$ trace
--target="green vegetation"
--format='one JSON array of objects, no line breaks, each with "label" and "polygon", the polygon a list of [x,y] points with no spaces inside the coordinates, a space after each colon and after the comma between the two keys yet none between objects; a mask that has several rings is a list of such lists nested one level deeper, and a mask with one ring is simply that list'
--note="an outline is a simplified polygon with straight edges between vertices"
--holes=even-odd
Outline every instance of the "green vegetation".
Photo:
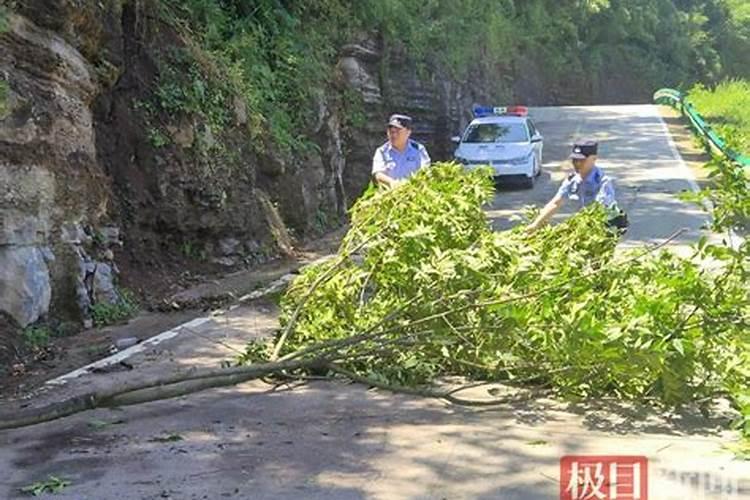
[{"label": "green vegetation", "polygon": [[207,259],[206,252],[202,245],[196,243],[192,241],[185,241],[179,246],[179,250],[182,255],[189,259],[199,260],[203,261]]},{"label": "green vegetation", "polygon": [[91,309],[91,313],[94,325],[98,327],[110,325],[127,319],[133,316],[138,310],[138,305],[132,293],[125,289],[119,290],[120,300],[119,302],[112,304],[105,302],[100,302],[93,305]]},{"label": "green vegetation", "polygon": [[[750,227],[750,177],[745,168],[724,158],[715,157],[707,166],[713,179],[713,186],[701,192],[702,197],[713,204],[712,221],[713,229],[719,232],[731,229],[738,230],[746,235]],[[740,339],[740,357],[736,361],[738,370],[745,374],[746,382],[728,386],[741,416],[736,425],[745,439],[731,448],[739,456],[750,460],[750,385],[747,380],[750,376],[750,331],[746,327],[746,331]],[[745,282],[745,293],[741,307],[747,310],[750,303],[750,294],[747,290],[750,286],[750,244],[746,238],[736,253],[739,264],[736,268],[737,277]]]},{"label": "green vegetation", "polygon": [[[360,40],[365,33],[381,33],[385,59],[381,65],[384,77],[391,69],[389,54],[402,53],[421,70],[437,68],[499,100],[513,98],[513,84],[521,77],[543,91],[545,103],[645,98],[658,85],[686,87],[698,82],[712,84],[728,76],[750,76],[750,64],[744,64],[750,52],[750,14],[743,0],[564,0],[468,0],[463,2],[402,0],[369,0],[346,2],[342,0],[260,1],[251,3],[219,0],[159,0],[161,18],[183,33],[189,42],[182,53],[166,50],[157,89],[159,109],[197,114],[207,121],[214,134],[226,124],[235,96],[245,104],[253,147],[262,150],[270,138],[283,151],[297,151],[310,146],[304,132],[315,119],[316,98],[336,91],[334,66],[342,46]],[[616,95],[607,97],[613,83],[624,82]],[[163,144],[154,133],[156,143]]]},{"label": "green vegetation", "polygon": [[732,229],[746,235],[750,229],[750,175],[745,167],[740,166],[724,158],[714,157],[706,166],[709,170],[709,174],[713,182],[713,187],[700,193],[699,198],[710,200],[713,206],[712,218],[716,231],[722,231]]},{"label": "green vegetation", "polygon": [[42,325],[33,326],[33,325],[23,329],[21,333],[25,345],[33,349],[41,349],[47,346],[52,336],[52,332],[49,327]]},{"label": "green vegetation", "polygon": [[0,5],[0,34],[4,33],[4,32],[8,31],[9,27],[9,20],[8,18],[10,10],[6,5]]},{"label": "green vegetation", "polygon": [[688,99],[721,137],[728,141],[732,148],[744,154],[750,155],[750,110],[750,81],[742,80],[730,80],[721,83],[715,87],[710,89],[703,85],[697,85],[690,90]]},{"label": "green vegetation", "polygon": [[175,433],[171,433],[166,435],[153,437],[154,438],[149,439],[149,442],[155,442],[162,443],[182,441],[184,438],[180,435]]},{"label": "green vegetation", "polygon": [[25,487],[21,488],[21,492],[27,494],[34,496],[39,496],[47,493],[54,494],[58,493],[71,484],[71,481],[52,475],[50,475],[48,479],[44,481],[39,481]]},{"label": "green vegetation", "polygon": [[[225,111],[233,109],[231,98],[238,95],[248,108],[248,129],[257,149],[262,150],[268,145],[263,141],[271,139],[283,150],[301,149],[306,146],[302,133],[303,125],[312,118],[311,96],[326,80],[326,67],[321,60],[326,52],[330,63],[335,49],[325,37],[338,31],[333,19],[328,19],[323,5],[315,29],[301,29],[302,22],[274,0],[255,5],[207,0],[163,1],[162,17],[179,29],[187,27],[197,32],[198,46],[180,55],[180,64],[188,67],[188,71],[167,69],[175,63],[168,58],[160,78],[158,96],[162,109],[196,113],[206,119],[215,133],[229,121]],[[302,16],[307,7],[295,13]],[[266,129],[270,137],[261,134]]]},{"label": "green vegetation", "polygon": [[159,108],[172,117],[181,113],[196,116],[209,128],[212,134],[219,135],[230,121],[231,102],[229,89],[222,85],[218,81],[210,82],[202,72],[197,63],[186,50],[175,49],[170,52],[160,65],[159,77],[155,94]]},{"label": "green vegetation", "polygon": [[170,138],[161,129],[154,127],[148,127],[146,131],[148,139],[152,146],[156,148],[160,148],[170,144]]},{"label": "green vegetation", "polygon": [[[689,260],[655,248],[614,253],[617,238],[605,225],[606,215],[601,207],[591,207],[562,223],[527,236],[521,227],[497,233],[492,231],[481,208],[492,196],[492,184],[482,172],[465,173],[458,165],[440,164],[417,173],[409,182],[392,191],[371,193],[352,208],[352,221],[337,258],[306,268],[282,297],[282,324],[289,332],[279,351],[282,356],[300,357],[300,349],[336,342],[336,367],[375,383],[414,387],[447,375],[504,382],[522,388],[550,391],[566,398],[612,397],[676,406],[699,400],[704,404],[727,393],[744,420],[737,423],[750,435],[750,287],[750,243],[739,249],[699,242]],[[269,357],[268,346],[251,344],[246,357],[252,361]]]},{"label": "green vegetation", "polygon": [[9,94],[9,86],[7,81],[0,79],[0,119],[5,118],[9,110],[8,98]]},{"label": "green vegetation", "polygon": [[725,22],[725,27],[712,33],[717,43],[718,50],[722,57],[724,73],[729,76],[738,76],[750,79],[750,3],[745,0],[726,0],[723,4],[723,8],[730,14]]},{"label": "green vegetation", "polygon": [[[750,226],[750,175],[745,167],[717,154],[712,154],[712,158],[706,165],[712,182],[710,187],[693,196],[686,196],[697,201],[709,201],[712,207],[712,229],[717,232],[735,231],[747,236]],[[736,151],[746,155],[750,150],[750,117],[747,112],[750,105],[750,86],[746,80],[728,80],[711,89],[699,84],[690,91],[688,99],[729,146]],[[742,441],[725,446],[739,457],[750,461],[750,389],[747,382],[729,388],[735,404],[741,415],[736,424],[743,437]],[[735,269],[741,279],[749,282],[748,263],[750,259],[750,245],[746,240],[740,243],[735,262],[742,263]],[[736,361],[739,371],[750,377],[750,335],[746,334],[740,340],[740,356]],[[750,5],[745,5],[746,19],[750,19]],[[750,298],[745,291],[744,306],[746,309]]]}]

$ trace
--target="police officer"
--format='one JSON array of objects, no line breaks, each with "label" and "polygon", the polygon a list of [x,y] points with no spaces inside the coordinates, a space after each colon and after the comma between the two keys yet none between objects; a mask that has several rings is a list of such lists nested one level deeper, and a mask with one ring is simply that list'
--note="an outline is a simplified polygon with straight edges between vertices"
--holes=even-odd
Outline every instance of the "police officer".
[{"label": "police officer", "polygon": [[374,181],[383,186],[391,188],[406,179],[420,168],[428,166],[431,160],[424,145],[410,139],[412,128],[412,119],[408,116],[401,114],[390,115],[387,125],[387,131],[388,141],[376,150],[373,159],[372,173]]},{"label": "police officer", "polygon": [[612,217],[609,224],[623,231],[627,226],[627,217],[617,206],[613,181],[596,165],[598,149],[597,141],[590,140],[582,140],[576,142],[570,155],[575,171],[569,174],[560,187],[556,195],[546,204],[537,217],[527,228],[527,233],[532,233],[545,224],[548,220],[563,204],[568,199],[573,200],[582,208],[598,201],[611,212]]}]

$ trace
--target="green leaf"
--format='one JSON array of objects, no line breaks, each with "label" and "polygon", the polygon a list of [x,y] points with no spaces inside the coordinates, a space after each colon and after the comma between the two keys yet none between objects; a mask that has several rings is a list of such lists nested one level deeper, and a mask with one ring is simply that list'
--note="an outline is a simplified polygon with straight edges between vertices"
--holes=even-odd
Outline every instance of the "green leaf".
[{"label": "green leaf", "polygon": [[58,493],[64,488],[72,484],[70,480],[62,479],[54,475],[50,475],[47,480],[33,483],[20,489],[21,492],[35,496],[39,496],[48,492],[53,494]]},{"label": "green leaf", "polygon": [[159,436],[149,439],[149,442],[156,442],[161,443],[182,441],[183,437],[178,434],[173,433],[163,436]]},{"label": "green leaf", "polygon": [[[606,229],[606,212],[595,204],[562,221],[528,236],[519,228],[493,233],[481,208],[490,195],[484,188],[488,180],[451,164],[436,164],[420,171],[394,190],[373,192],[352,206],[350,227],[337,258],[305,268],[281,299],[281,324],[294,323],[281,355],[367,332],[377,332],[378,338],[325,352],[344,367],[356,373],[366,373],[378,380],[410,386],[433,383],[443,376],[542,385],[570,398],[606,396],[632,400],[655,399],[668,406],[728,393],[741,414],[749,415],[740,388],[748,385],[747,333],[750,321],[747,309],[750,246],[733,251],[702,241],[704,255],[719,254],[724,260],[707,272],[703,257],[684,257],[661,251],[615,251],[619,240]],[[744,417],[738,428],[750,434],[750,419]],[[346,253],[357,247],[355,256]]]},{"label": "green leaf", "polygon": [[525,443],[531,446],[541,446],[549,444],[548,441],[539,439],[541,440],[536,440],[528,441]]},{"label": "green leaf", "polygon": [[679,353],[684,356],[685,354],[683,343],[683,339],[677,338],[672,340],[672,345],[675,349]]}]

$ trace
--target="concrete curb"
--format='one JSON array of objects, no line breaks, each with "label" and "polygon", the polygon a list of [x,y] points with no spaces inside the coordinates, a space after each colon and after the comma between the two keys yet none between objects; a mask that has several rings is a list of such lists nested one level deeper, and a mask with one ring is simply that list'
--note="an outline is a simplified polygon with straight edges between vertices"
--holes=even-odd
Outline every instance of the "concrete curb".
[{"label": "concrete curb", "polygon": [[284,290],[295,277],[295,273],[288,273],[261,289],[247,294],[239,298],[238,302],[225,309],[220,309],[213,311],[207,316],[199,317],[156,335],[114,354],[51,380],[45,382],[44,386],[49,387],[64,385],[69,381],[91,372],[93,369],[102,368],[116,364],[134,355],[179,335],[184,330],[191,330],[221,315],[240,307],[243,303],[261,298]]}]

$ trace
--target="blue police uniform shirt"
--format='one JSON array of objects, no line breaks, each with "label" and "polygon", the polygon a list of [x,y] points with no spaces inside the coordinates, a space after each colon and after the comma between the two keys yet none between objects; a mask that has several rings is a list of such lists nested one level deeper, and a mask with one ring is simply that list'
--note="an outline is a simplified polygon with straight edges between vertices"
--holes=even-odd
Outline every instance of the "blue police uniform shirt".
[{"label": "blue police uniform shirt", "polygon": [[594,202],[598,202],[607,208],[611,208],[616,205],[614,186],[612,179],[606,176],[598,166],[594,166],[586,178],[582,178],[578,173],[572,174],[565,179],[558,190],[557,195],[565,199],[578,200],[581,208],[585,207]]},{"label": "blue police uniform shirt", "polygon": [[421,168],[429,165],[431,161],[426,149],[423,145],[415,141],[409,140],[404,151],[402,152],[393,147],[389,141],[384,144],[376,150],[373,159],[372,174],[380,172],[384,173],[394,179],[405,179]]}]

